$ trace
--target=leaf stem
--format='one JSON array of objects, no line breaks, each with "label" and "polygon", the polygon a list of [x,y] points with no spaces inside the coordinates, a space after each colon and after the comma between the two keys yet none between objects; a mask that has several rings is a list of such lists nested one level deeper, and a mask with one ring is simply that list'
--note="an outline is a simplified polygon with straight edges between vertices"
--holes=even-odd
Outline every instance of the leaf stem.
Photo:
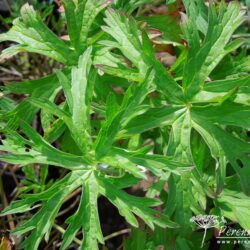
[{"label": "leaf stem", "polygon": [[205,239],[206,238],[207,228],[203,228],[205,229],[202,242],[201,244],[201,248],[203,248]]},{"label": "leaf stem", "polygon": [[124,234],[130,233],[131,231],[131,229],[129,228],[127,229],[125,229],[118,231],[106,236],[105,238],[104,236],[104,241],[106,241],[110,239],[118,236]]},{"label": "leaf stem", "polygon": [[[60,232],[60,233],[64,234],[66,230],[65,230],[60,226],[55,224],[52,226]],[[73,241],[79,245],[82,245],[82,241],[75,237],[74,237]]]}]

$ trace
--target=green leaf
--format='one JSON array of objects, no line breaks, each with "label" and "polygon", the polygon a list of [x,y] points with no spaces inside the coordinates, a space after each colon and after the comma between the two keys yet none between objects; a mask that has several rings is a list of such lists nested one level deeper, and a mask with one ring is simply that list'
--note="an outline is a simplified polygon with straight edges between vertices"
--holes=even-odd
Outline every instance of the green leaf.
[{"label": "green leaf", "polygon": [[203,86],[206,80],[206,79],[215,67],[222,59],[225,55],[241,45],[238,41],[236,45],[234,41],[228,45],[229,40],[236,29],[244,20],[243,15],[245,14],[240,11],[240,5],[234,2],[231,2],[226,9],[223,3],[220,6],[219,13],[217,14],[215,5],[211,4],[209,10],[209,21],[206,36],[200,43],[200,38],[196,24],[191,15],[184,27],[185,36],[189,45],[188,56],[184,69],[183,76],[183,84],[187,98],[192,98]]},{"label": "green leaf", "polygon": [[9,206],[2,211],[0,215],[3,216],[5,216],[9,214],[23,213],[27,211],[29,211],[37,207],[32,205],[32,201],[29,202],[25,200],[19,200],[11,203],[10,206]]},{"label": "green leaf", "polygon": [[62,119],[57,119],[46,132],[44,135],[45,140],[46,140],[51,143],[58,139],[63,133],[64,132],[66,128],[65,124]]},{"label": "green leaf", "polygon": [[30,103],[35,106],[39,108],[42,108],[48,112],[53,114],[59,118],[60,118],[65,121],[65,123],[69,122],[70,120],[70,116],[69,112],[66,111],[62,109],[55,104],[48,100],[45,102],[46,99],[44,98],[32,98],[32,97],[28,99],[29,103]]},{"label": "green leaf", "polygon": [[[125,240],[125,250],[133,249],[134,250],[138,250],[145,249],[147,237],[147,233],[143,230],[136,228],[132,228],[132,229],[131,233],[130,238]],[[139,239],[141,240],[138,240]]]},{"label": "green leaf", "polygon": [[118,178],[114,178],[111,176],[106,176],[106,177],[109,181],[110,182],[119,189],[121,189],[129,187],[138,183],[139,179],[134,177],[133,175],[129,174],[126,174],[122,175],[122,176]]},{"label": "green leaf", "polygon": [[[40,115],[41,117],[41,122],[42,128],[44,132],[44,134],[47,134],[48,130],[52,129],[51,128],[51,126],[55,120],[52,114],[50,113],[48,113],[43,110],[42,110]],[[58,93],[58,89],[55,90],[57,91],[54,91],[48,99],[52,102],[54,102],[56,97]]]},{"label": "green leaf", "polygon": [[[79,232],[83,237],[81,249],[98,249],[99,243],[104,244],[101,227],[98,212],[98,196],[104,196],[111,202],[130,225],[142,228],[147,234],[131,233],[144,239],[134,239],[125,247],[152,249],[159,247],[175,249],[197,249],[202,232],[193,233],[189,218],[193,215],[217,213],[249,230],[249,209],[250,171],[250,147],[248,135],[250,110],[249,60],[245,36],[248,29],[244,26],[238,29],[244,19],[240,4],[233,2],[207,4],[203,1],[184,0],[184,44],[180,44],[179,20],[172,20],[168,13],[157,16],[154,11],[139,7],[145,3],[155,6],[150,0],[115,0],[110,4],[115,8],[107,10],[104,19],[101,12],[110,1],[84,0],[64,0],[64,6],[70,42],[63,42],[45,26],[38,14],[28,5],[23,6],[20,18],[15,20],[9,32],[0,35],[2,41],[12,41],[18,44],[3,51],[1,58],[7,58],[21,51],[36,52],[67,65],[55,74],[40,79],[8,84],[2,88],[4,96],[0,100],[1,134],[2,142],[0,160],[26,167],[22,170],[26,176],[19,191],[21,200],[16,200],[1,214],[24,213],[14,232],[18,235],[27,234],[23,236],[25,249],[37,250],[43,237],[47,242],[62,204],[77,190],[82,191],[80,205],[66,222],[68,225],[62,239],[61,249],[69,249]],[[166,67],[154,55],[163,51],[169,53],[177,59],[171,68]],[[142,186],[147,197],[136,197],[127,193],[123,189],[131,191],[136,184]],[[51,180],[50,172],[55,166],[64,168],[62,177]],[[156,28],[160,30],[162,38],[156,38],[147,34],[148,28]],[[176,11],[179,4],[173,4],[169,9]],[[52,15],[51,27],[59,32],[54,26],[54,19]],[[106,23],[102,31],[98,30],[101,23]],[[40,172],[33,171],[38,163]],[[166,25],[170,18],[173,24]],[[149,21],[145,25],[141,20]],[[211,237],[211,231],[205,238]],[[237,35],[232,34],[237,28]],[[147,16],[138,18],[140,14]]]},{"label": "green leaf", "polygon": [[67,220],[71,222],[68,227],[63,236],[63,240],[61,248],[59,248],[63,250],[67,248],[81,227],[83,228],[83,232],[84,238],[83,242],[82,249],[99,249],[96,239],[100,240],[100,243],[104,243],[102,234],[100,226],[99,218],[97,209],[98,187],[94,174],[92,173],[84,184],[83,187],[83,192],[80,204],[76,213],[71,217]]},{"label": "green leaf", "polygon": [[133,213],[137,215],[144,220],[145,223],[152,229],[154,229],[154,224],[155,224],[161,227],[169,227],[171,228],[179,226],[170,220],[167,216],[157,211],[148,207],[153,207],[162,203],[159,201],[147,198],[143,198],[135,197],[125,193],[125,192],[117,189],[106,179],[99,176],[97,180],[100,186],[99,187],[100,193],[105,196],[118,208],[121,215],[125,217],[128,222],[134,227],[138,227],[138,223]]},{"label": "green leaf", "polygon": [[124,132],[127,134],[133,134],[140,133],[153,128],[168,125],[172,125],[177,118],[185,112],[185,109],[178,106],[165,106],[167,107],[156,108],[150,109],[141,115],[139,115],[132,119],[125,127]]},{"label": "green leaf", "polygon": [[[55,74],[36,80],[27,80],[23,82],[17,83],[13,83],[6,85],[6,89],[16,94],[28,94],[33,97],[46,98],[53,100],[60,90],[60,86],[59,85]],[[18,126],[19,118],[27,122],[27,123],[31,123],[37,111],[37,108],[33,106],[25,99],[24,101],[17,105],[3,116],[3,119],[8,119],[8,124],[9,128],[14,128]],[[67,74],[68,70],[62,70]]]},{"label": "green leaf", "polygon": [[[200,118],[198,115],[192,114],[194,128],[199,132],[204,139],[208,145],[210,149],[212,154],[215,159],[219,158],[221,159],[225,154],[226,159],[232,166],[240,178],[242,187],[245,193],[249,194],[249,190],[250,181],[249,183],[250,172],[247,167],[250,163],[250,159],[249,155],[250,149],[250,145],[246,142],[225,131],[220,127]],[[233,149],[231,145],[234,145]]]},{"label": "green leaf", "polygon": [[220,195],[215,201],[216,206],[218,206],[219,215],[224,216],[234,222],[236,222],[240,224],[240,226],[246,230],[249,230],[250,226],[250,222],[249,218],[250,212],[249,206],[250,208],[250,198],[244,194],[240,192],[238,192],[234,190],[224,189],[224,190]]},{"label": "green leaf", "polygon": [[249,117],[250,115],[250,107],[246,105],[234,103],[229,101],[227,101],[220,105],[211,106],[195,107],[192,109],[192,113],[198,115],[198,116],[203,118],[203,120],[207,120],[213,123],[216,123],[222,125],[230,125],[242,127],[247,129],[250,128],[250,123],[249,119],[241,119],[244,117]]},{"label": "green leaf", "polygon": [[[79,146],[84,153],[88,152],[90,143],[91,145],[91,139],[90,132],[91,134],[90,119],[90,107],[93,89],[93,85],[95,78],[95,72],[90,72],[90,68],[92,63],[91,56],[92,49],[90,46],[79,59],[77,67],[73,67],[71,73],[71,85],[66,77],[60,73],[58,75],[61,84],[62,84],[64,91],[70,110],[72,114],[72,118],[67,118],[67,123],[70,130],[73,135],[75,134],[74,138],[78,141]],[[81,137],[80,141],[76,138]],[[70,127],[72,122],[73,127],[74,128]]]},{"label": "green leaf", "polygon": [[[48,240],[48,237],[56,216],[65,198],[73,191],[78,187],[81,186],[82,182],[89,176],[89,172],[79,171],[74,171],[62,179],[60,183],[60,189],[56,189],[53,185],[47,192],[45,190],[46,196],[46,201],[35,215],[30,219],[18,227],[13,231],[14,234],[19,235],[23,234],[31,230],[33,230],[29,236],[23,243],[26,249],[30,249],[34,250],[38,249],[39,244],[45,234],[45,239]],[[43,195],[43,193],[31,196],[27,196],[25,199],[27,203],[41,202],[39,195]],[[8,214],[16,212],[16,210],[10,207],[4,214]],[[54,191],[52,195],[47,195],[50,189]],[[58,184],[53,184],[57,187],[58,187]]]},{"label": "green leaf", "polygon": [[71,43],[79,55],[83,53],[86,48],[88,35],[97,15],[107,6],[108,1],[104,0],[99,1],[97,0],[81,0],[77,1],[69,0],[64,0],[63,3],[65,9],[65,13],[67,21],[67,27],[70,38]]},{"label": "green leaf", "polygon": [[[1,97],[0,98],[0,111],[4,112],[8,111],[6,112],[13,110],[15,106],[16,103],[14,103],[16,102],[7,97],[3,96]],[[1,92],[0,94],[1,96]]]},{"label": "green leaf", "polygon": [[87,134],[90,133],[90,109],[91,95],[93,90],[92,83],[93,83],[88,77],[92,61],[90,60],[92,48],[90,46],[80,58],[79,56],[78,66],[72,68],[71,90],[71,94],[73,98],[72,109],[72,119],[73,123],[82,135],[90,139]]},{"label": "green leaf", "polygon": [[[22,82],[17,82],[19,83],[13,82],[9,83],[6,87],[7,89],[13,93],[18,94],[29,94],[37,97],[46,96],[46,97],[50,95],[49,93],[53,92],[54,90],[60,86],[56,76],[56,74],[51,74],[51,75],[43,77],[39,79],[33,80],[25,80]],[[61,71],[67,75],[69,72],[68,68]]]},{"label": "green leaf", "polygon": [[[142,78],[139,73],[135,70],[127,68],[127,67],[120,64],[116,65],[115,64],[115,67],[106,66],[108,65],[98,64],[98,63],[97,59],[100,60],[103,58],[96,58],[95,67],[102,71],[103,72],[104,72],[107,74],[118,77],[127,79],[129,81],[141,82]],[[103,64],[103,61],[102,62]]]},{"label": "green leaf", "polygon": [[191,175],[190,173],[186,173],[181,176],[182,177],[176,176],[171,176],[169,179],[169,195],[166,206],[165,210],[167,215],[174,219],[180,226],[180,227],[177,232],[177,235],[185,235],[187,236],[190,232],[191,227],[190,223],[190,219],[192,215],[192,211],[191,210],[194,205],[194,199],[191,188]]},{"label": "green leaf", "polygon": [[[0,62],[1,62],[12,57],[21,52],[25,52],[26,50],[25,46],[21,45],[14,45],[10,47],[5,49],[1,52],[0,58]],[[4,40],[3,36],[2,35],[2,39],[0,35],[0,41]],[[7,41],[7,38],[6,39]]]},{"label": "green leaf", "polygon": [[191,121],[189,110],[188,110],[173,123],[169,141],[168,154],[174,156],[174,159],[182,161],[182,162],[191,163],[193,162],[192,158],[192,154],[190,148],[190,144],[191,130],[192,126]]},{"label": "green leaf", "polygon": [[104,26],[103,30],[112,36],[117,42],[112,42],[113,47],[120,49],[124,56],[128,58],[136,68],[138,68],[139,72],[142,77],[145,77],[146,73],[149,68],[153,68],[155,71],[155,84],[158,89],[166,96],[166,98],[178,104],[183,103],[183,94],[179,85],[175,81],[168,73],[161,63],[156,59],[151,45],[149,40],[145,32],[141,32],[137,27],[135,20],[131,18],[126,19],[125,15],[118,13],[111,9],[105,12],[107,17],[105,20],[108,26]]},{"label": "green leaf", "polygon": [[71,91],[71,84],[69,80],[66,75],[62,72],[61,71],[57,71],[57,74],[56,72],[60,85],[62,86],[67,102],[67,103],[69,107],[70,112],[72,113],[73,111],[73,97]]},{"label": "green leaf", "polygon": [[239,55],[233,56],[230,54],[225,57],[224,58],[213,71],[211,74],[211,78],[214,80],[225,79],[232,79],[245,77],[249,75],[250,69],[250,56],[247,56],[245,49],[238,54]]},{"label": "green leaf", "polygon": [[85,184],[84,187],[83,198],[84,205],[85,203],[83,214],[83,223],[84,239],[82,247],[82,250],[87,249],[93,249],[98,250],[98,244],[96,240],[97,239],[98,239],[100,243],[105,243],[104,242],[100,226],[99,218],[97,208],[97,201],[99,190],[98,182],[97,181],[93,173]]},{"label": "green leaf", "polygon": [[10,154],[2,154],[0,157],[1,160],[14,164],[18,164],[25,165],[33,163],[49,164],[66,168],[71,169],[79,169],[88,168],[89,162],[83,157],[69,154],[64,152],[57,149],[52,146],[46,141],[32,128],[23,121],[21,125],[21,130],[30,140],[26,139],[14,131],[8,130],[6,131],[7,139],[3,140],[3,145],[0,146],[0,149],[5,152],[7,152]]},{"label": "green leaf", "polygon": [[229,79],[214,81],[207,83],[204,87],[204,91],[211,92],[219,93],[221,92],[225,93],[237,87],[240,88],[243,86],[249,86],[250,76],[247,77],[233,79]]},{"label": "green leaf", "polygon": [[139,167],[132,162],[127,159],[127,158],[117,154],[113,154],[112,156],[103,158],[102,161],[107,164],[113,168],[119,168],[123,169],[138,178],[147,179],[147,178],[144,172]]},{"label": "green leaf", "polygon": [[[18,43],[19,45],[5,51],[4,51],[0,58],[1,59],[7,56],[13,55],[19,52],[29,52],[42,54],[62,63],[67,64],[71,64],[74,60],[74,54],[63,41],[58,38],[42,21],[41,17],[34,11],[33,7],[26,3],[21,9],[21,18],[15,19],[13,23],[13,27],[6,33],[0,35],[0,41],[12,41]],[[69,58],[68,54],[71,54],[70,58]]]},{"label": "green leaf", "polygon": [[137,67],[142,74],[145,74],[147,70],[147,66],[144,62],[142,52],[143,50],[140,38],[139,39],[140,32],[137,28],[137,25],[134,19],[129,19],[129,23],[124,15],[119,14],[112,9],[110,9],[105,12],[107,17],[105,20],[108,26],[103,26],[102,29],[107,33],[111,35],[117,42],[116,44],[114,41],[114,45],[121,50],[124,55],[129,58],[133,64]]},{"label": "green leaf", "polygon": [[167,5],[168,4],[172,4],[176,2],[176,0],[166,0]]},{"label": "green leaf", "polygon": [[183,2],[185,6],[185,8],[190,19],[191,17],[193,21],[197,27],[197,29],[203,33],[205,35],[206,35],[208,28],[208,9],[205,3],[206,2],[196,0],[192,1],[188,0],[184,0]]},{"label": "green leaf", "polygon": [[212,102],[216,102],[223,101],[229,92],[235,93],[236,96],[234,100],[236,102],[244,104],[249,104],[250,102],[249,98],[248,96],[250,91],[249,82],[249,75],[248,77],[232,79],[228,79],[215,81],[207,83],[201,91],[195,95],[192,102],[197,103],[195,102],[201,103]]},{"label": "green leaf", "polygon": [[[152,82],[154,78],[154,71],[149,71],[144,81],[140,83],[135,86],[131,85],[126,92],[122,103],[119,111],[115,115],[111,116],[106,120],[101,129],[95,142],[95,146],[96,154],[97,159],[102,157],[108,152],[111,147],[116,135],[119,131],[132,117],[132,116],[136,114],[134,108],[141,104],[144,99],[148,93],[152,90]],[[112,103],[109,104],[112,105]]]},{"label": "green leaf", "polygon": [[[35,106],[44,110],[45,110],[50,113],[55,115],[62,120],[63,120],[69,129],[74,140],[78,146],[81,151],[85,154],[87,149],[88,142],[84,136],[83,138],[81,131],[75,126],[69,113],[59,108],[58,106],[51,102],[45,99],[39,98],[41,99],[33,98],[29,98],[29,102]],[[84,156],[90,160],[91,162],[89,155]]]},{"label": "green leaf", "polygon": [[[186,173],[181,176],[172,176],[169,181],[169,191],[170,199],[168,199],[167,204],[166,210],[169,215],[173,214],[174,219],[178,222],[181,226],[179,234],[184,235],[190,230],[190,226],[189,222],[191,215],[191,202],[193,199],[191,189],[191,173]],[[174,160],[181,161],[189,164],[193,163],[193,159],[191,149],[191,131],[192,127],[190,114],[189,110],[185,110],[187,111],[182,115],[173,123],[168,144],[167,153],[168,155],[172,155]],[[171,205],[172,202],[174,206]]]},{"label": "green leaf", "polygon": [[164,156],[155,154],[153,155],[148,154],[148,155],[143,154],[139,152],[133,152],[119,148],[112,148],[111,152],[111,156],[113,154],[118,155],[124,158],[125,158],[131,162],[139,165],[149,169],[149,170],[157,176],[160,177],[164,178],[165,172],[170,172],[178,175],[182,175],[181,174],[192,170],[192,166],[189,165],[181,162],[176,161],[169,157]]},{"label": "green leaf", "polygon": [[130,81],[134,81],[139,82],[143,80],[143,78],[139,72],[138,71],[128,67],[128,62],[123,58],[119,55],[114,54],[111,50],[115,47],[116,47],[116,42],[114,45],[112,41],[101,41],[98,43],[108,47],[105,47],[101,48],[95,52],[94,62],[93,63],[98,70],[99,72],[108,74],[110,75],[124,78]]}]

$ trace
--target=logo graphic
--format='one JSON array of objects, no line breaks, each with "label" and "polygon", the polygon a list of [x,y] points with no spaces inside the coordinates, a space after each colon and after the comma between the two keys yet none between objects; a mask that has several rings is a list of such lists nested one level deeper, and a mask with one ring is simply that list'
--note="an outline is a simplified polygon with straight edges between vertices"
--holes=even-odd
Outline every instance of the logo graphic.
[{"label": "logo graphic", "polygon": [[204,233],[201,245],[201,249],[204,245],[205,239],[206,238],[207,230],[210,228],[216,228],[219,230],[219,234],[216,238],[218,244],[249,244],[250,242],[250,231],[249,231],[242,229],[235,229],[231,227],[226,225],[228,223],[227,222],[223,216],[221,217],[214,215],[196,215],[198,216],[193,216],[189,221],[195,223],[198,227],[204,229]]},{"label": "logo graphic", "polygon": [[[219,216],[211,215],[196,215],[198,216],[194,216],[189,220],[192,222],[196,223],[199,227],[204,229],[204,233],[201,245],[201,247],[203,247],[207,232],[207,229],[217,227],[219,227],[220,223]],[[223,217],[222,217],[223,219],[225,218]]]}]

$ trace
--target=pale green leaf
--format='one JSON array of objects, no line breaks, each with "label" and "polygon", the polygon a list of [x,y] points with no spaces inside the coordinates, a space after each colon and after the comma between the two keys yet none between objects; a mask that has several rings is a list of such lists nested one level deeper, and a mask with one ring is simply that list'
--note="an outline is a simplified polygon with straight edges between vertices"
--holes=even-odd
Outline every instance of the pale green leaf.
[{"label": "pale green leaf", "polygon": [[88,35],[97,15],[107,6],[108,2],[107,0],[81,0],[77,1],[69,0],[64,0],[63,2],[65,10],[65,13],[67,21],[67,27],[70,38],[71,43],[73,47],[74,47],[78,54],[82,54],[86,48]]},{"label": "pale green leaf", "polygon": [[[6,57],[6,55],[13,55],[19,52],[29,52],[42,54],[46,56],[50,57],[62,63],[67,64],[71,64],[74,60],[74,54],[63,41],[58,38],[43,22],[40,16],[34,11],[33,7],[26,3],[21,9],[21,17],[14,20],[12,28],[6,33],[0,35],[0,41],[12,41],[20,44],[11,49],[7,49],[7,51],[3,51],[3,55],[0,57]],[[72,56],[68,57],[70,53]]]},{"label": "pale green leaf", "polygon": [[209,21],[206,35],[203,41],[200,41],[198,30],[194,20],[190,16],[184,28],[186,38],[189,45],[188,58],[185,65],[183,77],[183,85],[185,89],[186,96],[190,98],[196,94],[203,86],[206,79],[212,71],[225,55],[240,45],[238,42],[229,48],[227,45],[233,33],[244,20],[243,15],[245,14],[240,11],[240,5],[234,2],[231,2],[226,9],[223,3],[220,6],[219,12],[218,14],[214,4],[211,4],[209,8]]},{"label": "pale green leaf", "polygon": [[250,163],[250,159],[249,155],[250,149],[250,145],[246,142],[228,133],[218,126],[200,118],[200,117],[194,114],[192,116],[194,128],[199,132],[204,139],[208,145],[212,153],[213,157],[220,158],[225,155],[227,161],[231,164],[235,171],[238,175],[241,181],[241,185],[244,192],[249,193],[249,188],[250,184],[249,180],[250,176],[250,172],[247,167]]},{"label": "pale green leaf", "polygon": [[170,220],[167,216],[157,211],[148,207],[153,207],[158,205],[162,202],[148,198],[141,198],[132,196],[120,190],[117,190],[108,180],[104,178],[98,177],[98,182],[100,186],[100,193],[105,196],[118,208],[121,215],[125,217],[128,222],[134,227],[138,227],[138,223],[133,213],[137,215],[144,220],[147,225],[154,230],[154,224],[155,224],[161,227],[169,227],[171,228],[179,226]]},{"label": "pale green leaf", "polygon": [[144,167],[148,169],[157,176],[160,177],[164,178],[165,171],[166,173],[170,172],[179,175],[192,170],[192,166],[172,159],[172,158],[160,155],[155,154],[153,155],[148,154],[146,155],[139,152],[135,152],[122,149],[118,148],[112,148],[111,153],[111,154],[118,155],[121,157],[125,158],[131,162],[140,166]]},{"label": "pale green leaf", "polygon": [[152,82],[154,78],[154,71],[150,71],[144,81],[134,86],[133,85],[127,90],[122,103],[119,111],[113,116],[106,120],[101,129],[95,142],[96,158],[100,158],[108,152],[111,147],[116,135],[119,131],[132,117],[135,113],[134,108],[141,104],[144,99],[148,93],[152,90]]},{"label": "pale green leaf", "polygon": [[7,139],[3,140],[3,145],[0,146],[0,149],[9,154],[1,154],[0,159],[6,162],[14,164],[18,164],[25,165],[33,163],[49,164],[66,168],[71,169],[82,169],[87,167],[89,163],[84,157],[69,154],[59,150],[55,148],[46,141],[32,128],[24,122],[22,121],[21,130],[30,140],[26,139],[14,131],[8,130],[6,131]]},{"label": "pale green leaf", "polygon": [[131,134],[140,133],[153,128],[168,125],[172,125],[177,118],[185,112],[185,108],[183,106],[183,108],[179,106],[167,106],[165,107],[150,109],[141,115],[137,116],[130,121],[125,127],[124,132],[127,134]]},{"label": "pale green leaf", "polygon": [[244,194],[233,190],[225,189],[215,201],[216,207],[217,205],[221,216],[224,216],[234,222],[235,222],[239,223],[241,227],[248,231],[250,227],[250,222],[249,218],[250,214],[250,198]]}]

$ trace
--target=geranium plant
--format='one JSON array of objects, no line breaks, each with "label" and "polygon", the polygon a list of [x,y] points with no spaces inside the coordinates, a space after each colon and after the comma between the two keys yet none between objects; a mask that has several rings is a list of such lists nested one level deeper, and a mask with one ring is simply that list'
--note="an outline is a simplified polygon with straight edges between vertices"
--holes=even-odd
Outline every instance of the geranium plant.
[{"label": "geranium plant", "polygon": [[[159,245],[171,247],[165,249],[195,249],[199,244],[192,239],[203,237],[189,220],[193,215],[210,214],[226,217],[246,230],[250,230],[250,156],[250,148],[246,131],[250,126],[250,87],[249,66],[241,67],[249,64],[249,57],[238,55],[246,50],[246,39],[232,35],[245,20],[240,4],[235,2],[215,4],[188,0],[183,1],[185,8],[185,16],[181,22],[174,21],[179,33],[176,40],[166,38],[169,31],[158,28],[163,16],[144,17],[139,14],[142,6],[153,1],[132,1],[65,0],[63,4],[66,18],[69,41],[63,41],[47,27],[33,7],[27,4],[22,7],[20,17],[14,20],[12,28],[6,33],[0,35],[0,41],[11,41],[17,43],[2,51],[1,59],[5,60],[14,55],[25,52],[41,54],[61,63],[63,67],[51,75],[35,80],[27,80],[21,83],[10,83],[3,88],[3,96],[0,100],[1,110],[1,132],[3,136],[0,159],[4,162],[24,166],[29,169],[38,164],[41,174],[48,166],[65,169],[65,175],[50,185],[46,185],[38,192],[24,192],[2,212],[2,215],[31,212],[32,216],[19,225],[12,233],[18,236],[25,235],[21,244],[26,250],[36,250],[43,239],[48,240],[56,218],[64,201],[78,188],[82,190],[80,202],[75,213],[66,220],[67,226],[63,235],[60,249],[67,249],[81,229],[83,235],[81,249],[99,249],[97,244],[105,244],[99,219],[97,201],[100,196],[106,197],[133,228],[130,240],[124,243],[125,249],[154,249]],[[167,66],[156,57],[158,48],[167,44],[175,49],[177,59],[173,65]],[[150,178],[154,179],[143,198],[126,193],[127,188]],[[137,229],[142,222],[153,231],[143,235],[144,241],[135,236],[143,229]],[[18,102],[11,101],[11,93],[26,96]],[[41,129],[31,125],[38,115]],[[150,26],[156,26],[159,34],[154,35]],[[227,72],[224,76],[219,71],[224,67]],[[164,236],[163,240],[156,239],[157,235]],[[135,248],[135,243],[141,247]]]}]

